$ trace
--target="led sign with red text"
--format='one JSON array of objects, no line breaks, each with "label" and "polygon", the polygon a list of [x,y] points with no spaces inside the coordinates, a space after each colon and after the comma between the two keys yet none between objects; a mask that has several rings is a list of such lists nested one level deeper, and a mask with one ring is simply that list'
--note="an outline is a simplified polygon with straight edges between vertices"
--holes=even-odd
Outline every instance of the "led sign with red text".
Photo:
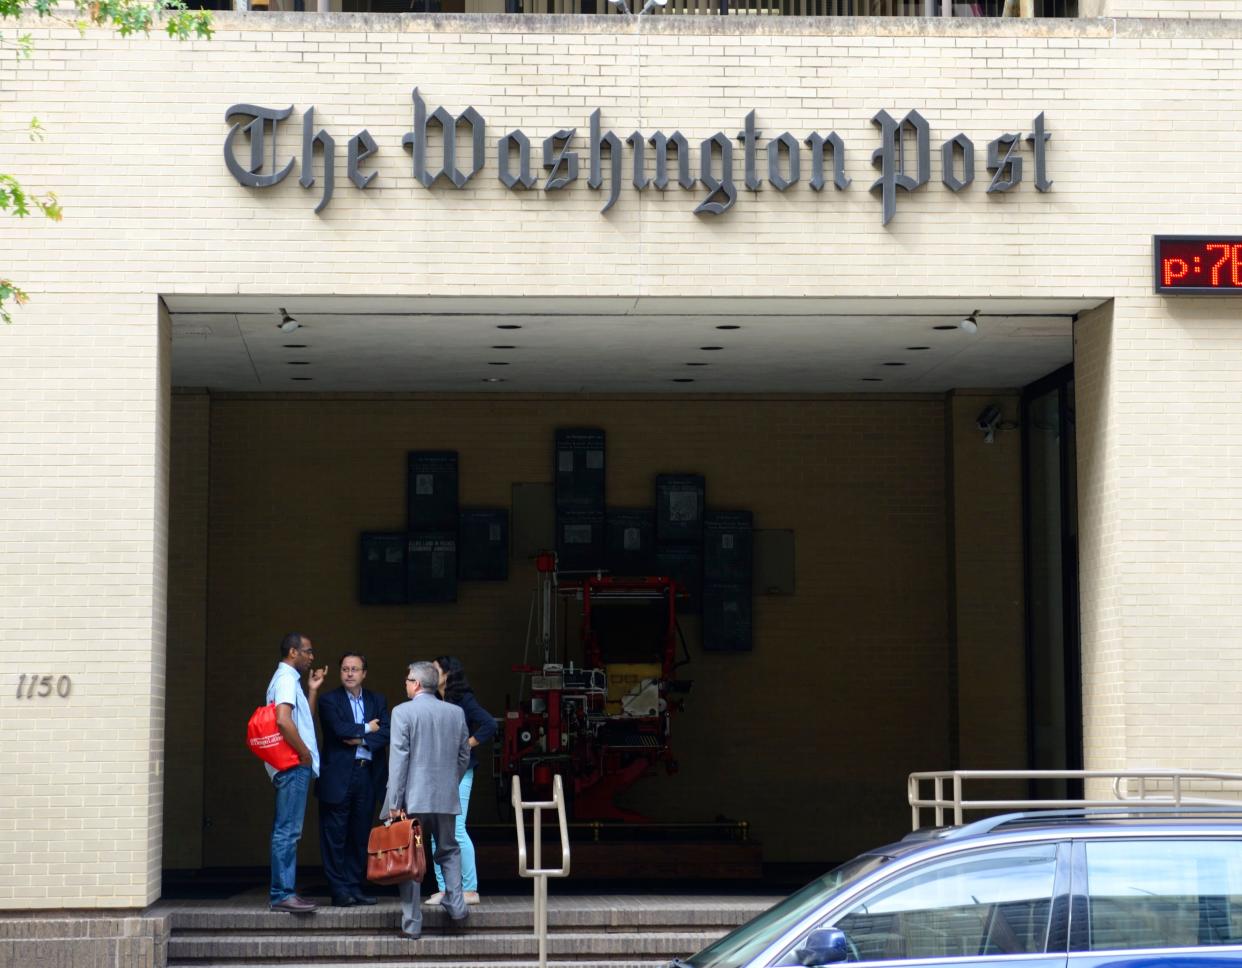
[{"label": "led sign with red text", "polygon": [[1242,237],[1200,236],[1155,236],[1154,244],[1155,292],[1169,294],[1242,294]]}]

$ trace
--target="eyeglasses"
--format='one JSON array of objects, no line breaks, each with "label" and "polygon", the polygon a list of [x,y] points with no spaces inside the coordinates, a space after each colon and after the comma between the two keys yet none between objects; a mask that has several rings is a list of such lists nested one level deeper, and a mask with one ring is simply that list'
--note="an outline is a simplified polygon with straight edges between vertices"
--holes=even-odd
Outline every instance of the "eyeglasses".
[{"label": "eyeglasses", "polygon": [[410,684],[418,682],[419,680],[412,678],[406,678],[405,681]]},{"label": "eyeglasses", "polygon": [[299,648],[297,651],[302,654],[313,655],[315,651],[313,647],[309,648]]}]

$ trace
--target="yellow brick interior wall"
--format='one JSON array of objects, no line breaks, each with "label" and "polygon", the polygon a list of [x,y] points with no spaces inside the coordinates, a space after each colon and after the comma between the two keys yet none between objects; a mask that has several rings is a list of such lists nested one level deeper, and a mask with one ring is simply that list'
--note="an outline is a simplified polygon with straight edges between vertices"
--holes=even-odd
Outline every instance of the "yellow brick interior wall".
[{"label": "yellow brick interior wall", "polygon": [[[485,705],[498,716],[519,687],[511,666],[521,662],[534,572],[527,561],[513,561],[508,583],[462,583],[457,605],[364,607],[356,603],[358,532],[404,528],[406,450],[453,448],[459,452],[461,504],[508,507],[512,482],[550,481],[553,429],[568,425],[600,426],[607,431],[607,501],[614,506],[650,506],[656,472],[702,472],[710,506],[753,509],[757,527],[796,530],[797,594],[755,598],[755,644],[750,654],[710,654],[698,648],[698,618],[684,620],[694,662],[682,673],[696,681],[673,731],[681,773],[642,781],[622,802],[660,819],[697,822],[721,815],[750,821],[773,862],[839,858],[904,829],[904,774],[950,764],[952,711],[945,404],[941,398],[663,400],[646,398],[556,399],[405,398],[288,400],[217,397],[211,402],[208,626],[202,716],[205,865],[263,864],[271,805],[266,777],[238,739],[238,726],[261,699],[284,630],[305,630],[330,666],[344,648],[363,650],[370,658],[369,685],[398,701],[406,662],[445,653],[461,655]],[[968,474],[1011,492],[959,520],[961,560],[992,559],[1006,564],[958,597],[970,615],[962,642],[981,657],[963,664],[963,692],[970,694],[962,744],[1001,765],[1023,757],[1021,630],[1012,620],[1020,594],[1020,522],[1015,516],[1016,434],[987,449],[977,432],[957,444]],[[496,819],[488,763],[480,771],[471,815],[479,822]],[[201,455],[201,396],[175,400],[194,427],[186,449]],[[167,817],[169,840],[194,839],[193,809]],[[170,652],[170,663],[196,675],[202,654],[190,648]],[[179,711],[170,708],[170,730],[190,735]],[[304,838],[304,859],[317,860],[316,836]],[[195,480],[185,496],[196,507],[201,493]],[[191,602],[187,622],[202,612]]]},{"label": "yellow brick interior wall", "polygon": [[170,509],[168,594],[169,618],[167,641],[167,716],[165,732],[165,807],[168,820],[162,863],[172,869],[198,868],[202,865],[201,834],[203,815],[205,674],[208,619],[208,530],[210,398],[202,392],[175,395],[172,410],[171,488],[174,499]]},{"label": "yellow brick interior wall", "polygon": [[[1024,639],[1021,448],[1019,399],[1013,393],[984,393],[956,392],[946,402],[948,465],[951,480],[949,522],[953,614],[951,636],[955,646],[958,730],[957,766],[972,769],[1013,769],[1026,762],[1026,681]],[[1002,422],[989,445],[975,424],[980,411],[991,404],[1002,411]]]}]

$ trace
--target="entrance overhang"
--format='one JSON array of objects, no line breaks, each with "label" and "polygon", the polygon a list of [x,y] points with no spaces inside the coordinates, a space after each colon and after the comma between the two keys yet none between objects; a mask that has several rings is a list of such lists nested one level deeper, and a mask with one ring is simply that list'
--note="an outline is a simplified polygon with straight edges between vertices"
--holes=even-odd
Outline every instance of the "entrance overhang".
[{"label": "entrance overhang", "polygon": [[[287,295],[165,295],[172,322],[174,382],[221,392],[291,392],[753,393],[935,393],[957,388],[1023,386],[1072,360],[1072,319],[1102,301],[1088,298],[881,298],[871,299],[682,297],[678,298],[529,296],[508,298]],[[976,313],[977,331],[958,324]],[[280,326],[286,313],[298,327]]]}]

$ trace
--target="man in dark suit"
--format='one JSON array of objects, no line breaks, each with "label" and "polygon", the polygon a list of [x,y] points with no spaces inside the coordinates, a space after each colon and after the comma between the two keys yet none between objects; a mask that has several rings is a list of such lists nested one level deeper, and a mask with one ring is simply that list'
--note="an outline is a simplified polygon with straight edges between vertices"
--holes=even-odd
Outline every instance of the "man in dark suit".
[{"label": "man in dark suit", "polygon": [[[465,922],[468,912],[462,890],[461,852],[455,834],[455,816],[462,811],[458,786],[470,763],[469,734],[464,714],[460,706],[441,701],[436,695],[440,675],[431,662],[417,662],[410,665],[405,684],[410,701],[398,705],[393,711],[388,788],[384,806],[392,817],[400,811],[418,817],[425,833],[430,833],[435,843],[435,862],[440,865],[446,881],[442,903],[452,922]],[[412,940],[420,937],[422,920],[418,883],[406,882],[399,885],[402,910],[402,933]]]},{"label": "man in dark suit", "polygon": [[386,788],[389,723],[386,698],[361,687],[367,673],[366,656],[348,652],[339,659],[341,686],[318,698],[318,714],[323,735],[321,768],[316,791],[320,804],[319,817],[321,852],[324,870],[335,907],[377,903],[375,898],[364,893],[366,850],[377,799]]}]

